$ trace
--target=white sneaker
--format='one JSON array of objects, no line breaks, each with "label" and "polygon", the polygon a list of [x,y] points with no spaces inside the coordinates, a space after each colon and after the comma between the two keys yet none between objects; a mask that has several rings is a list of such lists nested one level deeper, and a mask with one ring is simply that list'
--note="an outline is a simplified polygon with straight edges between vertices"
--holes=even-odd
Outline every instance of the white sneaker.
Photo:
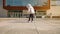
[{"label": "white sneaker", "polygon": [[30,21],[33,23],[34,23],[34,21]]}]

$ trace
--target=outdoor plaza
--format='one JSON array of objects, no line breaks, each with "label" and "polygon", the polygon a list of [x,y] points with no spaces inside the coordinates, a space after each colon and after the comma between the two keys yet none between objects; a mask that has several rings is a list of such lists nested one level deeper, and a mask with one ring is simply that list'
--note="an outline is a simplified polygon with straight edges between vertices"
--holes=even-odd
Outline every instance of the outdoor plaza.
[{"label": "outdoor plaza", "polygon": [[33,22],[29,22],[28,24],[28,18],[0,18],[0,34],[60,34],[60,19],[56,18],[51,19],[49,18],[34,18],[34,21]]}]

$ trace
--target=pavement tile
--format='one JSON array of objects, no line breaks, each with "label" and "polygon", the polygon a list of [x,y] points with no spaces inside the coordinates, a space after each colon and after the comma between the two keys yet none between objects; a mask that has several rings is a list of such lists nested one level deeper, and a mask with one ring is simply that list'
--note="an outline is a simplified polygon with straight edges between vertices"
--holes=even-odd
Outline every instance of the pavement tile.
[{"label": "pavement tile", "polygon": [[[56,20],[56,19],[39,19],[39,18],[36,18],[36,19],[35,18],[33,22],[30,22],[28,23],[28,19],[27,18],[9,18],[9,19],[8,18],[2,19],[2,21],[0,21],[0,34],[60,34],[60,20],[58,19]],[[6,19],[6,20],[5,19]],[[5,21],[4,21],[5,20]]]}]

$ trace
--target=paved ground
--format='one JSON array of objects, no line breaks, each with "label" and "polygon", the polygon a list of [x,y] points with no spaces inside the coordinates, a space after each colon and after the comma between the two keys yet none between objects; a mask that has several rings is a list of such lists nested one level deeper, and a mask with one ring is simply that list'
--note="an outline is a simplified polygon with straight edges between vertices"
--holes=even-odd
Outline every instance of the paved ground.
[{"label": "paved ground", "polygon": [[33,22],[29,22],[29,24],[27,20],[29,19],[26,18],[8,18],[10,19],[6,18],[0,18],[0,34],[60,34],[60,19],[46,19],[36,18]]}]

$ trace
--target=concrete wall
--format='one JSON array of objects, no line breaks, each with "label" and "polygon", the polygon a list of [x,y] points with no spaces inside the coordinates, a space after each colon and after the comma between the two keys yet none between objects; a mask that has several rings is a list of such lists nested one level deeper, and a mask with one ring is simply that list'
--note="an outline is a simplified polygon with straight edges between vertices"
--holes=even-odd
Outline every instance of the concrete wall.
[{"label": "concrete wall", "polygon": [[52,16],[60,16],[60,6],[51,6],[49,10],[47,10],[47,14],[48,16],[51,12],[52,14]]},{"label": "concrete wall", "polygon": [[60,16],[60,1],[51,1],[50,4],[51,5],[49,10],[47,10],[47,15],[50,15],[52,12],[52,16]]},{"label": "concrete wall", "polygon": [[2,1],[4,0],[0,0],[0,17],[7,17],[7,10],[3,9],[3,2]]},{"label": "concrete wall", "polygon": [[7,17],[7,10],[3,9],[1,5],[0,7],[0,17]]},{"label": "concrete wall", "polygon": [[59,5],[60,7],[60,1],[50,1],[50,4],[53,5],[57,5],[58,6]]}]

